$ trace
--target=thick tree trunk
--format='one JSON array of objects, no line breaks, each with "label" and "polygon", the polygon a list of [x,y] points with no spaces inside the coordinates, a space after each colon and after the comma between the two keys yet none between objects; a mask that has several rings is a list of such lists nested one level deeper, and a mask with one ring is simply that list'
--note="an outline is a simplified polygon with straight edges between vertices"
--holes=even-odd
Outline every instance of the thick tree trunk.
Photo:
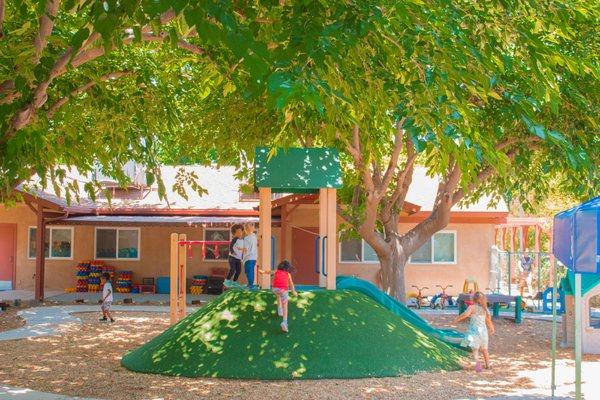
[{"label": "thick tree trunk", "polygon": [[396,238],[391,245],[387,254],[383,254],[379,256],[381,267],[381,284],[383,289],[386,293],[402,302],[406,302],[405,273],[405,267],[408,257],[401,247],[399,238]]}]

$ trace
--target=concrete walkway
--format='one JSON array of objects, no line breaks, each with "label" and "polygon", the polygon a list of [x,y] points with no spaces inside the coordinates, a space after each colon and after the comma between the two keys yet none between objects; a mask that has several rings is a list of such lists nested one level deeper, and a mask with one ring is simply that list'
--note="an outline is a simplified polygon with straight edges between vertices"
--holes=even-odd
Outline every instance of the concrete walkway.
[{"label": "concrete walkway", "polygon": [[[52,335],[56,334],[60,327],[70,324],[82,324],[81,319],[73,315],[77,313],[95,312],[100,313],[99,305],[72,305],[70,306],[36,307],[19,311],[18,315],[25,319],[26,323],[23,327],[3,332],[0,332],[0,341],[5,340],[13,340]],[[148,312],[169,313],[169,306],[144,306],[114,305],[111,309],[112,311],[135,312]],[[198,308],[188,306],[187,311],[192,312]]]},{"label": "concrete walkway", "polygon": [[27,389],[20,388],[16,388],[8,386],[0,385],[0,399],[28,400],[94,400],[89,398],[72,397],[49,393],[45,393]]}]

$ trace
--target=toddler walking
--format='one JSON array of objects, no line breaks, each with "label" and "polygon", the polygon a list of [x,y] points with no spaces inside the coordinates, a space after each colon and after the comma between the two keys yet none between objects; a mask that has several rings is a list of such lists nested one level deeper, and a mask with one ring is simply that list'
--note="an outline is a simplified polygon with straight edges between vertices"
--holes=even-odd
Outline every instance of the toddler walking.
[{"label": "toddler walking", "polygon": [[273,275],[272,290],[276,297],[277,301],[277,307],[278,315],[283,318],[281,325],[282,332],[288,332],[288,311],[289,289],[291,287],[292,294],[297,295],[293,281],[290,273],[292,266],[287,260],[283,260],[277,267],[276,271],[265,271],[259,268],[259,273]]},{"label": "toddler walking", "polygon": [[473,295],[473,305],[470,305],[467,310],[457,317],[453,323],[457,323],[466,319],[470,318],[469,326],[464,339],[461,343],[462,346],[471,348],[475,362],[475,369],[478,373],[482,371],[482,367],[479,358],[479,351],[483,356],[486,369],[490,369],[488,346],[489,339],[488,334],[494,334],[495,330],[487,305],[487,300],[485,296],[482,292],[478,291]]}]

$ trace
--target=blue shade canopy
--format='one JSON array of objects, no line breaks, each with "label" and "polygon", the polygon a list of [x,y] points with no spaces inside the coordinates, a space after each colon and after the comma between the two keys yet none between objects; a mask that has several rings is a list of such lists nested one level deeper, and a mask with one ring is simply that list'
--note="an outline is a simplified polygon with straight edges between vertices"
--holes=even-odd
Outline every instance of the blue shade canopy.
[{"label": "blue shade canopy", "polygon": [[600,196],[599,196],[568,210],[556,214],[554,218],[553,231],[553,254],[566,266],[572,271],[576,273],[583,273],[600,274]]},{"label": "blue shade canopy", "polygon": [[256,187],[270,187],[273,192],[296,193],[315,193],[321,188],[340,188],[342,184],[340,165],[338,151],[334,148],[284,148],[271,149],[263,147],[256,148],[254,177]]}]

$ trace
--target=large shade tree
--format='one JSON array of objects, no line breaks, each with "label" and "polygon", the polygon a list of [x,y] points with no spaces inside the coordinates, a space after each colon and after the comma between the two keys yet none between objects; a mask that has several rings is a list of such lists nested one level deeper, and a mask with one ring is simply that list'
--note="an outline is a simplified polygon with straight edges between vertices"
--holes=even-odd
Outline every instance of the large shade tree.
[{"label": "large shade tree", "polygon": [[[409,256],[435,232],[448,224],[451,207],[462,201],[473,201],[483,194],[518,196],[524,200],[542,196],[550,181],[579,196],[598,186],[598,31],[599,9],[594,1],[523,2],[519,1],[338,1],[329,2],[219,1],[71,1],[48,0],[44,2],[1,1],[0,78],[0,164],[3,198],[35,172],[57,184],[68,173],[60,164],[91,172],[97,163],[109,174],[125,182],[121,167],[130,158],[148,165],[148,179],[153,182],[161,160],[217,161],[242,166],[255,145],[335,145],[342,150],[345,184],[339,213],[376,251],[382,265],[382,284],[394,297],[404,298],[404,268]],[[441,178],[431,216],[406,233],[399,233],[397,221],[417,162]],[[69,182],[68,193],[81,189]],[[90,185],[84,188],[91,195],[98,189]]]}]

